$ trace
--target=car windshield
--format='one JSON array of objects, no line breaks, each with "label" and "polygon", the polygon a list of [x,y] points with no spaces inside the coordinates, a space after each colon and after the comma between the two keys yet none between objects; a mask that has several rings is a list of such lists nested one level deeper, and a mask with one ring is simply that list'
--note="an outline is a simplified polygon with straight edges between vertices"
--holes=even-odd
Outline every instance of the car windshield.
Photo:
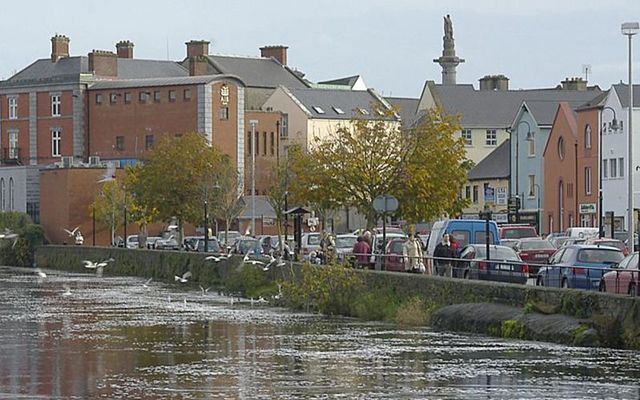
[{"label": "car windshield", "polygon": [[521,228],[504,228],[502,236],[506,239],[515,239],[531,237],[536,237],[535,230],[530,227],[523,227]]},{"label": "car windshield", "polygon": [[260,246],[259,241],[255,239],[249,239],[247,240],[241,240],[238,244],[238,248],[240,252],[244,254],[253,249],[259,248]]},{"label": "car windshield", "polygon": [[618,250],[600,249],[581,249],[578,254],[577,259],[579,262],[592,263],[617,264],[624,258],[623,253]]},{"label": "car windshield", "polygon": [[319,234],[313,234],[308,236],[308,241],[307,239],[308,245],[320,245],[321,238]]},{"label": "car windshield", "polygon": [[[490,255],[491,259],[506,260],[513,260],[520,261],[518,256],[513,249],[506,247],[498,247],[490,246]],[[486,248],[483,246],[477,246],[476,249],[476,258],[486,258]]]},{"label": "car windshield", "polygon": [[519,246],[521,250],[554,250],[555,248],[549,241],[545,240],[525,240],[521,241]]},{"label": "car windshield", "polygon": [[353,248],[357,240],[358,239],[354,236],[349,236],[351,237],[337,237],[336,240],[336,247],[339,248]]}]

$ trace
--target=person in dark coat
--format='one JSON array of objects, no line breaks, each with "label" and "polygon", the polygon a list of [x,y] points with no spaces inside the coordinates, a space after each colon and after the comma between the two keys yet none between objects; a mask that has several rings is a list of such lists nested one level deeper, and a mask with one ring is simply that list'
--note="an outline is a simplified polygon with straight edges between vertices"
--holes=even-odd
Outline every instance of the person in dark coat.
[{"label": "person in dark coat", "polygon": [[446,232],[443,236],[442,241],[436,247],[433,254],[435,260],[436,270],[437,275],[444,276],[452,277],[452,259],[456,257],[455,251],[451,244],[449,234]]}]

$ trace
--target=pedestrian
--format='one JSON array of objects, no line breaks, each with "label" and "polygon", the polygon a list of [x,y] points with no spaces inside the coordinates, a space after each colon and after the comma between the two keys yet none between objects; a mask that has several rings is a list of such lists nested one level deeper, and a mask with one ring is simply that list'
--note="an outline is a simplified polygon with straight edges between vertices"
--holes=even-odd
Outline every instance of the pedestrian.
[{"label": "pedestrian", "polygon": [[328,265],[334,265],[336,262],[336,248],[334,236],[329,233],[325,233],[324,240],[322,246],[322,250],[324,258],[324,263]]},{"label": "pedestrian", "polygon": [[362,235],[357,237],[357,241],[354,246],[352,251],[356,259],[356,268],[364,268],[368,267],[369,261],[370,247],[368,243]]},{"label": "pedestrian", "polygon": [[441,276],[445,276],[452,277],[452,260],[455,256],[454,250],[451,245],[449,233],[444,233],[442,239],[442,240],[436,247],[433,254],[435,262],[437,275]]},{"label": "pedestrian", "polygon": [[[459,241],[452,235],[450,235],[450,241],[453,252],[454,259],[455,258],[459,258],[460,256],[461,250],[461,246]],[[452,261],[452,275],[455,276],[461,276],[461,274],[458,274],[459,263],[456,259],[456,261]]]},{"label": "pedestrian", "polygon": [[418,240],[416,240],[415,235],[410,232],[408,238],[405,242],[403,246],[403,252],[404,264],[405,272],[409,272],[424,273],[424,266],[422,258],[422,249]]}]

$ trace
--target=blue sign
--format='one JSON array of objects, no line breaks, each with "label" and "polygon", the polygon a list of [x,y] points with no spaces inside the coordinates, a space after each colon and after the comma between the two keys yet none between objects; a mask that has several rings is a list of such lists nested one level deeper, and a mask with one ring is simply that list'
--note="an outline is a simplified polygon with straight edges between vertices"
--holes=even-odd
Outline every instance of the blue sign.
[{"label": "blue sign", "polygon": [[494,203],[495,201],[495,188],[488,186],[484,188],[484,202],[487,203]]}]

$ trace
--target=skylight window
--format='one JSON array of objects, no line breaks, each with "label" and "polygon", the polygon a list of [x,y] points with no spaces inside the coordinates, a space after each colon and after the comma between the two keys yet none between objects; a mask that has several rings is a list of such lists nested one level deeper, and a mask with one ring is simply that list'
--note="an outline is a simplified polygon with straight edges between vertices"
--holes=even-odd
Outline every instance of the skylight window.
[{"label": "skylight window", "polygon": [[316,113],[321,114],[325,114],[325,111],[319,106],[313,106],[314,111],[316,111]]},{"label": "skylight window", "polygon": [[358,112],[359,110],[360,114],[365,115],[369,115],[369,111],[363,108],[358,108]]},{"label": "skylight window", "polygon": [[343,115],[344,113],[344,112],[341,108],[334,106],[332,107],[335,112],[340,115]]}]

